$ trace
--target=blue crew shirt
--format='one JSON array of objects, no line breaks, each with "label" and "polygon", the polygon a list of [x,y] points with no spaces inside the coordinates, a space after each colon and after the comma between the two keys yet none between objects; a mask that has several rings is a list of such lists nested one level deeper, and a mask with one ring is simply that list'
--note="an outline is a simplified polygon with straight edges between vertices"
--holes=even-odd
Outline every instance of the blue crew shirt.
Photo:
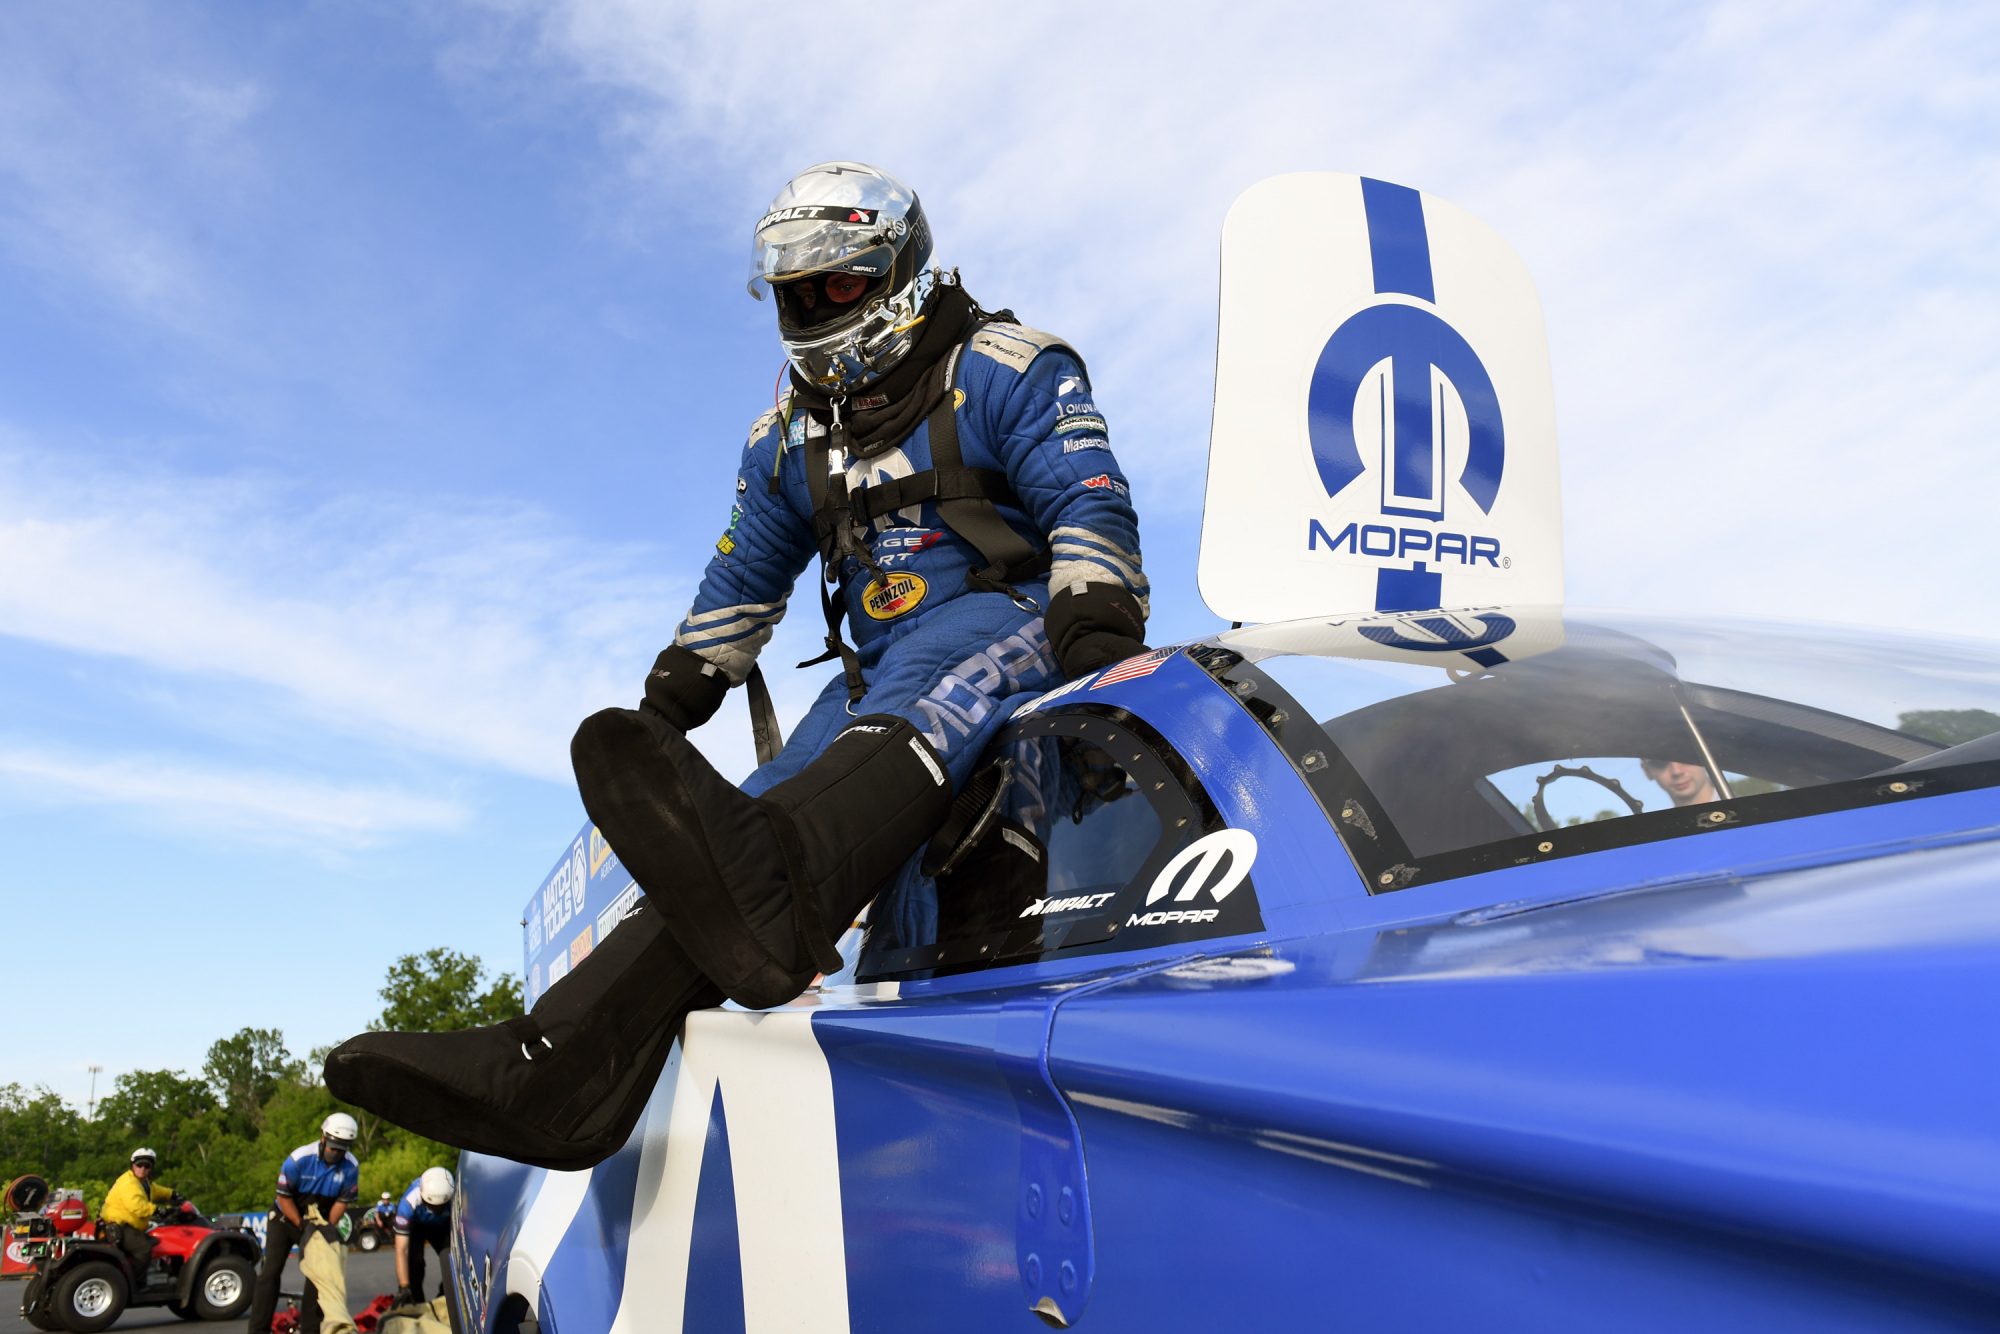
[{"label": "blue crew shirt", "polygon": [[277,1181],[277,1196],[293,1198],[302,1211],[309,1205],[318,1204],[325,1214],[337,1201],[352,1206],[358,1195],[359,1162],[351,1153],[342,1150],[338,1159],[330,1165],[321,1157],[319,1141],[313,1141],[292,1151],[281,1165]]},{"label": "blue crew shirt", "polygon": [[437,1241],[441,1243],[449,1236],[451,1209],[450,1204],[435,1208],[423,1201],[421,1194],[421,1176],[412,1181],[396,1207],[393,1225],[394,1234],[410,1236],[420,1241]]}]

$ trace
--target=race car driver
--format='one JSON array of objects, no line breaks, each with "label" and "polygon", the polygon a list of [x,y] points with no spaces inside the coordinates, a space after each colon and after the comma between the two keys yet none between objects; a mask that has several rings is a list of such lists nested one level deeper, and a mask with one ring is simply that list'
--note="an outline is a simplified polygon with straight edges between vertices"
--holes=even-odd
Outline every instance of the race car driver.
[{"label": "race car driver", "polygon": [[152,1149],[143,1147],[134,1150],[130,1156],[128,1171],[120,1176],[108,1191],[101,1210],[101,1219],[114,1228],[111,1238],[132,1260],[134,1286],[143,1285],[155,1243],[148,1231],[158,1204],[177,1199],[173,1191],[153,1181],[158,1157]]},{"label": "race car driver", "polygon": [[455,1193],[455,1182],[449,1169],[434,1165],[412,1181],[393,1212],[393,1229],[398,1289],[394,1299],[397,1306],[421,1304],[426,1265],[425,1246],[438,1253],[441,1270],[450,1241],[451,1206]]},{"label": "race car driver", "polygon": [[[363,1034],[332,1053],[325,1074],[336,1095],[446,1142],[561,1168],[599,1161],[625,1140],[686,1011],[725,995],[751,1008],[780,1004],[841,962],[830,942],[892,877],[876,919],[916,936],[934,908],[913,856],[939,827],[985,742],[1009,712],[1007,700],[1142,650],[1147,598],[1135,515],[1081,358],[1061,340],[980,308],[955,277],[931,266],[932,234],[915,193],[868,165],[835,161],[808,168],[785,186],[754,230],[751,295],[773,297],[790,373],[775,406],[755,420],[735,478],[731,512],[688,614],[648,675],[639,709],[608,709],[585,720],[571,746],[585,808],[648,898],[524,1017],[491,1029],[440,1035]],[[748,681],[801,572],[819,556],[829,659],[842,665],[781,752],[734,788],[684,736],[714,714],[729,687]]]},{"label": "race car driver", "polygon": [[[359,1162],[351,1151],[360,1131],[353,1116],[337,1112],[324,1118],[319,1138],[293,1150],[279,1167],[274,1207],[268,1219],[264,1247],[247,1324],[248,1334],[270,1334],[283,1271],[290,1251],[314,1225],[309,1216],[316,1210],[320,1226],[331,1232],[358,1196]],[[301,1334],[317,1334],[323,1317],[316,1287],[308,1280],[304,1284],[298,1328]],[[336,1256],[343,1253],[335,1234],[327,1239],[334,1242]]]}]

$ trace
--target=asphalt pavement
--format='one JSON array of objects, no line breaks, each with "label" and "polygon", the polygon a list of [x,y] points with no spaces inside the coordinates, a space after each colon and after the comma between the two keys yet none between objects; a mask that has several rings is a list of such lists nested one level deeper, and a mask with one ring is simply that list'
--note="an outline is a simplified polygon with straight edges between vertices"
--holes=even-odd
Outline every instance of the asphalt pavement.
[{"label": "asphalt pavement", "polygon": [[[378,1294],[393,1292],[396,1286],[393,1253],[386,1249],[370,1254],[349,1252],[346,1268],[350,1304],[358,1311]],[[240,1320],[208,1324],[183,1322],[164,1306],[130,1309],[112,1326],[113,1330],[168,1328],[187,1331],[199,1329],[228,1334],[247,1329],[247,1321]],[[0,1284],[0,1334],[38,1334],[19,1313],[26,1281],[10,1279]],[[296,1255],[288,1260],[281,1290],[295,1292],[302,1290]],[[434,1290],[438,1280],[438,1256],[427,1255],[426,1287]]]}]

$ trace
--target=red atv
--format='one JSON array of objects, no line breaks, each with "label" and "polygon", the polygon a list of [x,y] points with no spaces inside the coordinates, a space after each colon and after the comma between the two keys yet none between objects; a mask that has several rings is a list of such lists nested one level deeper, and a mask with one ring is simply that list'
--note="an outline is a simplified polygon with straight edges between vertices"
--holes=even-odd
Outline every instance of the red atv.
[{"label": "red atv", "polygon": [[23,1295],[22,1315],[39,1330],[88,1334],[108,1328],[130,1306],[166,1305],[182,1319],[223,1320],[244,1316],[252,1297],[252,1281],[260,1251],[252,1234],[217,1229],[186,1202],[148,1230],[156,1243],[146,1274],[135,1276],[130,1258],[114,1243],[92,1239],[54,1238],[39,1249],[36,1271]]}]

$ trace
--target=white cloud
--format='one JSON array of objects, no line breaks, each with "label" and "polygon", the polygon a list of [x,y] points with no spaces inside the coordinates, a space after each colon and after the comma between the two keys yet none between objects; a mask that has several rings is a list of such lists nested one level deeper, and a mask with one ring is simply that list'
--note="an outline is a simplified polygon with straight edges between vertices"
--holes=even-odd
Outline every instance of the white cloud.
[{"label": "white cloud", "polygon": [[[849,44],[816,6],[655,5],[582,3],[490,5],[477,77],[524,85],[558,77],[596,109],[617,162],[604,187],[642,237],[664,219],[734,237],[788,172],[819,156],[856,156],[891,167],[924,192],[946,260],[963,263],[973,292],[1081,343],[1154,532],[1187,521],[1205,444],[1213,349],[1214,256],[1221,213],[1241,187],[1276,171],[1332,167],[1386,176],[1453,198],[1496,224],[1530,260],[1550,315],[1565,458],[1572,594],[1581,600],[1938,625],[1973,602],[1988,619],[1999,609],[1982,570],[1986,427],[2000,408],[2000,157],[2000,20],[1970,6],[1560,7],[1532,13],[1453,4],[1395,11],[1253,4],[1179,15],[1133,5],[871,10],[866,41]],[[1313,263],[1307,237],[1273,266]]]},{"label": "white cloud", "polygon": [[228,832],[278,844],[325,843],[348,852],[390,836],[420,832],[455,831],[469,823],[470,810],[458,800],[402,789],[316,780],[291,773],[237,770],[171,756],[136,753],[83,757],[0,741],[0,785],[12,789],[18,803],[58,802],[135,808],[175,826]]},{"label": "white cloud", "polygon": [[209,481],[62,466],[18,452],[0,455],[0,633],[85,654],[142,661],[155,671],[256,684],[317,724],[385,746],[562,781],[568,774],[566,742],[578,719],[595,708],[635,700],[645,664],[670,635],[688,592],[653,549],[593,543],[530,508],[372,495],[309,501],[267,480]]}]

